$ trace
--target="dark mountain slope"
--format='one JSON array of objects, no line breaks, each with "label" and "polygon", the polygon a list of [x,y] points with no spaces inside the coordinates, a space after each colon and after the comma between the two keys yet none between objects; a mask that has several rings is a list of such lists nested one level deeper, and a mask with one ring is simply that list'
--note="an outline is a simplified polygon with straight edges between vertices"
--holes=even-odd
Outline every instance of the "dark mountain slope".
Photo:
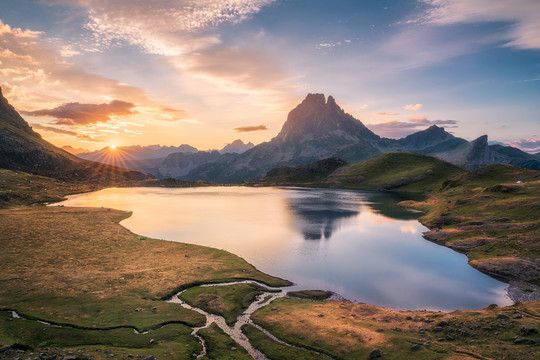
[{"label": "dark mountain slope", "polygon": [[23,171],[29,173],[65,180],[123,181],[133,179],[145,179],[151,176],[139,172],[125,169],[81,159],[49,143],[41,138],[16,111],[3,96],[0,88],[0,168]]}]

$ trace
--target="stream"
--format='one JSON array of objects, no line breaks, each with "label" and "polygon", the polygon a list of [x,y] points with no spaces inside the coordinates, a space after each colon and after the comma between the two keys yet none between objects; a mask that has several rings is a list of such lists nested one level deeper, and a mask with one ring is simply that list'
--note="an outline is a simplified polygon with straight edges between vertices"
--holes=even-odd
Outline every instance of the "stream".
[{"label": "stream", "polygon": [[[330,356],[305,348],[293,345],[277,338],[267,330],[256,324],[252,321],[251,316],[254,312],[269,304],[279,298],[287,296],[287,290],[284,288],[275,288],[259,282],[251,280],[242,280],[233,282],[197,285],[201,287],[208,287],[227,286],[239,284],[253,284],[275,291],[269,292],[264,292],[256,297],[256,298],[243,313],[238,316],[233,326],[229,326],[223,316],[209,313],[197,307],[190,305],[179,298],[180,294],[192,288],[187,288],[179,292],[165,302],[177,304],[187,309],[195,311],[205,316],[207,322],[202,326],[192,328],[191,335],[198,339],[203,348],[196,358],[199,359],[207,355],[207,347],[205,341],[198,333],[200,330],[208,327],[214,323],[225,333],[239,345],[243,347],[254,360],[269,360],[263,353],[252,345],[247,337],[240,329],[245,325],[249,325],[253,326],[278,343],[283,345],[306,350],[326,358],[332,359]],[[66,327],[79,328],[73,325],[59,324],[38,319],[30,319],[20,314],[15,310],[10,310],[13,319],[19,319],[27,321],[34,321],[44,325],[58,327]],[[154,330],[149,330],[141,332],[134,328],[133,331],[137,334],[148,334]],[[101,331],[106,329],[99,329],[95,328],[90,330]]]},{"label": "stream", "polygon": [[[245,325],[252,325],[272,339],[274,341],[287,346],[296,347],[277,338],[265,329],[256,324],[251,320],[251,316],[254,312],[263,307],[268,305],[276,299],[286,296],[287,291],[282,288],[272,288],[256,281],[248,280],[234,282],[202,285],[201,287],[207,287],[226,286],[238,284],[253,284],[276,290],[282,290],[278,292],[264,292],[258,296],[242,314],[238,316],[236,321],[233,326],[229,326],[226,322],[223,316],[209,313],[199,308],[189,305],[178,297],[188,289],[183,290],[170,298],[167,302],[178,304],[187,309],[193,310],[205,316],[207,321],[204,326],[194,328],[191,334],[197,338],[201,344],[203,348],[202,352],[196,358],[201,358],[207,355],[207,349],[204,340],[196,333],[201,329],[209,327],[213,322],[215,324],[248,352],[254,360],[269,360],[264,354],[253,346],[240,329]],[[332,358],[309,349],[301,348],[329,358]]]}]

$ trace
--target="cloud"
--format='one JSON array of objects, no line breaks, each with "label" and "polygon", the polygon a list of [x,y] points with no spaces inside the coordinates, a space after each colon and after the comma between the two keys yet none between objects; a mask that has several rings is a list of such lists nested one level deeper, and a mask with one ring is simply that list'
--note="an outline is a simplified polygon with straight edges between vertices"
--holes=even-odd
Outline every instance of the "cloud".
[{"label": "cloud", "polygon": [[197,56],[192,57],[184,64],[190,72],[222,79],[234,83],[239,84],[245,87],[254,89],[272,86],[274,87],[287,86],[284,81],[288,79],[288,75],[279,67],[273,57],[258,51],[241,49],[234,47],[215,46],[198,53]]},{"label": "cloud", "polygon": [[428,121],[426,116],[409,116],[409,120],[413,122],[413,123],[420,124],[428,124],[432,123]]},{"label": "cloud", "polygon": [[418,104],[412,105],[414,104],[407,104],[409,105],[405,105],[403,108],[407,110],[414,110],[414,111],[418,110],[424,106],[422,104]]},{"label": "cloud", "polygon": [[72,136],[89,141],[100,142],[101,140],[96,139],[91,136],[85,134],[81,134],[74,131],[62,129],[60,128],[49,126],[37,123],[30,123],[31,127],[35,130],[36,129],[54,133]]},{"label": "cloud", "polygon": [[530,153],[536,153],[540,152],[540,136],[533,136],[532,138],[526,139],[522,139],[513,141],[509,141],[503,142],[507,145],[515,147],[520,149],[523,151]]},{"label": "cloud", "polygon": [[63,4],[86,9],[88,17],[87,27],[104,43],[110,43],[115,40],[120,40],[142,48],[151,53],[171,56],[178,55],[205,47],[211,44],[221,43],[219,37],[207,31],[225,23],[235,24],[245,20],[276,0],[150,0],[53,0],[51,4]]},{"label": "cloud", "polygon": [[393,120],[388,121],[379,119],[371,119],[371,121],[376,121],[376,123],[367,124],[368,128],[380,136],[392,138],[401,138],[415,132],[423,130],[427,127],[434,125],[441,125],[450,128],[455,128],[458,122],[455,120],[429,120],[424,116],[410,116],[409,121]]},{"label": "cloud", "polygon": [[380,116],[398,116],[401,114],[397,113],[393,113],[381,112],[375,112],[377,113],[373,113],[373,115]]},{"label": "cloud", "polygon": [[95,123],[106,122],[111,120],[111,116],[121,116],[137,114],[133,109],[136,105],[132,103],[118,100],[114,100],[109,103],[97,104],[83,104],[76,102],[64,104],[52,109],[46,109],[30,111],[21,111],[22,114],[27,115],[41,117],[52,117],[58,119],[55,124],[68,125],[85,125]]},{"label": "cloud", "polygon": [[[55,4],[63,4],[77,7],[86,11],[88,19],[86,26],[100,41],[102,45],[117,44],[127,44],[136,46],[148,53],[166,56],[166,60],[175,67],[182,77],[193,76],[210,83],[213,88],[223,92],[250,93],[254,90],[270,92],[274,95],[279,92],[283,98],[293,92],[289,84],[290,76],[281,69],[268,46],[259,51],[255,50],[226,45],[219,33],[219,26],[225,24],[237,24],[249,18],[277,0],[155,0],[150,2],[143,0],[54,0]],[[265,35],[253,34],[252,38],[242,37],[242,44],[253,42],[258,44],[264,41],[270,45],[272,40],[258,38]]]},{"label": "cloud", "polygon": [[[0,21],[0,61],[2,65],[0,69],[0,80],[10,84],[10,99],[16,107],[22,109],[32,107],[44,108],[54,106],[63,101],[68,97],[68,101],[75,97],[86,98],[116,99],[121,98],[152,110],[159,115],[165,107],[151,100],[142,89],[124,84],[115,80],[91,73],[73,64],[67,62],[61,57],[60,52],[53,47],[48,45],[41,32],[12,28]],[[183,110],[178,110],[170,115],[174,118],[185,117]],[[169,112],[175,110],[168,108]]]},{"label": "cloud", "polygon": [[508,22],[513,25],[503,35],[507,38],[506,45],[521,49],[540,49],[540,22],[537,20],[540,13],[540,2],[537,0],[476,0],[472,1],[468,0],[420,0],[420,2],[426,4],[427,8],[425,14],[417,21],[421,22],[440,25],[447,25],[463,23],[496,22]]},{"label": "cloud", "polygon": [[243,132],[260,131],[267,130],[267,127],[264,125],[260,125],[256,126],[250,126],[240,127],[233,129],[237,132]]}]

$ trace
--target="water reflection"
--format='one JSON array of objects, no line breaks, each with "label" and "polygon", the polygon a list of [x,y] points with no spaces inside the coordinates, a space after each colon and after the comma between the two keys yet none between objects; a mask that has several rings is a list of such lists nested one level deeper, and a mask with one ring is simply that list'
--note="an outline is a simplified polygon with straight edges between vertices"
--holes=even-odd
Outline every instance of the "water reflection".
[{"label": "water reflection", "polygon": [[305,240],[319,240],[324,237],[326,239],[331,238],[333,232],[339,229],[340,223],[347,219],[358,215],[363,198],[354,193],[349,193],[330,190],[321,191],[319,190],[307,190],[297,189],[297,193],[287,199],[287,206],[291,213],[298,218],[295,221]]},{"label": "water reflection", "polygon": [[288,279],[298,284],[294,289],[324,289],[334,291],[353,301],[364,302],[397,309],[427,309],[446,310],[483,308],[492,303],[507,305],[511,302],[504,296],[506,285],[479,272],[468,265],[466,256],[423,239],[421,235],[426,229],[409,213],[395,205],[395,198],[389,198],[387,194],[327,189],[291,189],[227,187],[178,189],[146,188],[110,189],[71,197],[64,204],[70,206],[105,206],[134,212],[121,224],[135,233],[155,238],[199,244],[227,250],[242,257],[262,271]]}]

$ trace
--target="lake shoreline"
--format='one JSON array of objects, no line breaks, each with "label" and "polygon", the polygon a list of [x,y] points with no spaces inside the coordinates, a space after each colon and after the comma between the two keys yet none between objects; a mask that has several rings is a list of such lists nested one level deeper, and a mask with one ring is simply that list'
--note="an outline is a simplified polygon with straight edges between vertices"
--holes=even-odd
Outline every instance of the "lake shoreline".
[{"label": "lake shoreline", "polygon": [[[378,328],[384,338],[395,339],[399,345],[390,346],[384,342],[375,344],[359,342],[353,348],[335,344],[330,348],[320,347],[320,343],[315,343],[300,341],[292,334],[284,335],[279,328],[280,324],[284,326],[295,324],[299,321],[307,321],[305,317],[290,319],[286,317],[270,326],[271,333],[290,344],[324,353],[329,353],[334,357],[340,357],[340,350],[345,349],[359,351],[368,354],[373,350],[373,346],[380,348],[386,353],[396,353],[405,356],[410,352],[409,348],[415,344],[422,344],[423,351],[429,352],[434,351],[438,352],[443,351],[449,354],[454,353],[452,341],[447,340],[441,341],[435,339],[431,341],[426,340],[422,329],[427,328],[426,335],[431,333],[435,329],[437,322],[446,321],[450,323],[448,331],[458,327],[459,321],[464,321],[481,327],[484,321],[493,321],[488,319],[502,317],[501,313],[510,318],[516,314],[522,314],[525,324],[530,324],[529,312],[537,309],[529,307],[532,305],[514,305],[503,308],[491,307],[482,310],[470,311],[439,312],[421,311],[401,311],[386,309],[365,304],[358,304],[341,301],[333,301],[317,302],[306,300],[299,300],[291,299],[292,303],[289,301],[269,306],[264,314],[281,317],[292,311],[291,316],[295,316],[297,309],[299,310],[298,317],[304,312],[305,305],[315,319],[319,319],[319,324],[314,329],[313,336],[317,336],[320,330],[319,325],[325,329],[329,329],[343,321],[350,321],[339,318],[356,314],[367,314],[353,317],[354,322],[349,331],[357,331],[361,334]],[[150,360],[149,354],[154,354],[159,358],[185,358],[178,353],[174,356],[167,355],[160,350],[167,342],[162,342],[160,333],[165,331],[173,325],[168,325],[164,329],[144,335],[136,335],[144,338],[147,344],[136,350],[123,350],[110,345],[89,347],[82,344],[75,347],[67,347],[58,344],[55,349],[47,349],[39,348],[39,354],[63,354],[76,351],[77,349],[95,359],[104,359],[112,353],[125,358],[129,354],[144,354]],[[81,210],[67,207],[52,206],[47,208],[37,207],[31,207],[21,211],[51,211],[55,213],[52,219],[55,223],[65,223],[71,228],[70,220],[65,216],[73,211],[77,212]],[[284,348],[276,343],[271,343],[258,337],[254,338],[253,331],[248,331],[249,338],[255,348],[270,351],[279,349],[280,353],[285,354],[293,349]],[[98,214],[114,215],[119,222],[118,215],[122,214],[121,219],[125,218],[128,214],[114,210],[94,208],[84,210],[92,219]],[[267,315],[257,313],[255,323],[267,330]],[[30,323],[17,319],[0,324],[21,323],[27,331],[31,331],[32,327]],[[348,312],[334,320],[333,313],[335,308],[341,308]],[[398,330],[404,326],[402,322],[414,324],[414,332]],[[115,225],[122,228],[133,237],[135,242],[145,242],[150,240],[139,240],[142,236],[131,233],[120,225]],[[226,348],[219,348],[227,353],[236,354],[241,350],[231,350],[230,345]],[[141,311],[132,314],[143,314],[151,309],[151,305],[141,307]],[[511,325],[519,329],[520,320],[510,320]],[[158,246],[173,242],[156,240]],[[481,320],[476,317],[472,318],[468,318],[473,314],[483,314]],[[206,344],[215,352],[215,343],[211,342]],[[135,323],[128,323],[137,327],[142,332],[145,328]],[[519,348],[513,344],[509,346],[514,350],[519,352]],[[314,326],[307,322],[303,329],[310,328]],[[158,314],[161,310],[161,306],[157,301],[154,306],[158,306]],[[50,320],[50,316],[40,316],[41,319]],[[38,329],[41,334],[44,330],[42,324]],[[475,348],[471,348],[468,353],[476,353]],[[330,337],[327,341],[333,344],[334,338]],[[488,336],[489,332],[480,334],[477,336]],[[204,339],[208,341],[210,340],[205,332]],[[347,335],[342,333],[341,338],[346,339]],[[199,353],[199,349],[193,349],[193,353]],[[102,333],[92,330],[86,330],[93,333]],[[33,350],[24,350],[27,355]],[[195,322],[189,321],[193,327]],[[137,307],[136,302],[131,308]],[[90,333],[84,337],[90,338]],[[196,345],[190,345],[190,350]],[[4,358],[10,359],[12,357],[4,356]],[[529,358],[524,354],[523,359]],[[442,333],[445,337],[446,329]],[[27,314],[26,310],[20,313]],[[217,331],[211,328],[212,332]],[[112,344],[116,343],[114,339]]]}]

